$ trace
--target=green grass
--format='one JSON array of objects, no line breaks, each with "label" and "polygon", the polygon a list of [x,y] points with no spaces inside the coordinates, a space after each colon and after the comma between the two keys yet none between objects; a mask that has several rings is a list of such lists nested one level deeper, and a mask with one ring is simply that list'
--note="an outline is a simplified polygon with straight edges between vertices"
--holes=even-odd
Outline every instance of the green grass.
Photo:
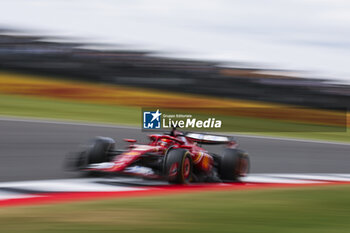
[{"label": "green grass", "polygon": [[104,105],[100,104],[92,104],[75,101],[69,101],[46,98],[11,95],[6,95],[0,94],[0,115],[11,116],[33,117],[69,120],[87,121],[91,122],[110,123],[133,125],[139,125],[140,121],[141,109],[137,107]]},{"label": "green grass", "polygon": [[348,233],[350,228],[350,200],[349,196],[350,186],[332,186],[280,189],[209,192],[164,196],[107,200],[54,205],[0,208],[0,231],[8,233],[15,232],[37,233],[46,232],[64,233],[77,232],[139,232],[162,233],[166,232],[217,233],[224,232],[251,233],[289,233],[293,232],[312,233]]},{"label": "green grass", "polygon": [[[45,98],[13,95],[8,95],[0,94],[0,115],[9,116],[35,117],[56,119],[84,121],[102,123],[109,123],[138,126],[141,126],[141,108],[137,107],[94,104],[84,103],[76,101],[69,101]],[[350,132],[328,132],[326,127],[315,126],[296,123],[288,123],[276,120],[242,117],[232,117],[224,116],[223,118],[229,125],[229,129],[239,129],[235,132],[249,132],[249,134],[284,137],[315,139],[330,141],[350,142]],[[300,131],[300,128],[310,132],[271,132],[275,129],[280,130],[281,128],[287,131]],[[256,129],[257,133],[250,133]]]}]

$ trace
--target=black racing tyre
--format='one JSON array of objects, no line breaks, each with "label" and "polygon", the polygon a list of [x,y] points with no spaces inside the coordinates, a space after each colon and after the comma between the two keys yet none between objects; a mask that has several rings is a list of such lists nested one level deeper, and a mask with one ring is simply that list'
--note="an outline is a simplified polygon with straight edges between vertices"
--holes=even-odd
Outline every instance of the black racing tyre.
[{"label": "black racing tyre", "polygon": [[248,153],[242,150],[238,150],[239,155],[240,159],[239,163],[238,174],[239,177],[243,177],[247,176],[250,171],[250,159]]},{"label": "black racing tyre", "polygon": [[87,164],[98,163],[105,162],[109,161],[108,152],[108,151],[113,150],[115,143],[115,142],[112,138],[104,137],[96,137],[91,143],[88,147],[88,148],[84,153],[85,159],[86,157]]},{"label": "black racing tyre", "polygon": [[166,157],[165,166],[165,173],[169,183],[178,184],[185,184],[190,182],[191,181],[193,168],[191,155],[190,154],[187,150],[183,149],[173,149],[168,152],[168,153]]},{"label": "black racing tyre", "polygon": [[226,148],[223,152],[220,158],[219,169],[220,178],[223,180],[232,181],[237,181],[239,178],[247,175],[249,171],[250,163],[248,154],[242,150]]},{"label": "black racing tyre", "polygon": [[64,163],[64,169],[67,171],[77,171],[81,169],[86,167],[87,163],[86,157],[85,155],[85,151],[82,152],[70,153],[66,156]]}]

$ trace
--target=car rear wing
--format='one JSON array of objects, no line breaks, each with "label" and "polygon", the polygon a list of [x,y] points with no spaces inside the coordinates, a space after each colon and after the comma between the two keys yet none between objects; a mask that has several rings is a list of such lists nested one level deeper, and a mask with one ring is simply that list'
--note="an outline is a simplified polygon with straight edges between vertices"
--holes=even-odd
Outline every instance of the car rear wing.
[{"label": "car rear wing", "polygon": [[232,136],[212,135],[210,134],[194,133],[190,132],[192,133],[185,133],[184,136],[190,140],[203,144],[231,144],[236,142]]}]

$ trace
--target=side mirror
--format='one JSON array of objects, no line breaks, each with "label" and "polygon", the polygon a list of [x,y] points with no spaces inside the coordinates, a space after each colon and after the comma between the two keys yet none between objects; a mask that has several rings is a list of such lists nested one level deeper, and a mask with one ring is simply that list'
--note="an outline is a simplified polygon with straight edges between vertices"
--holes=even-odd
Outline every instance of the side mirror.
[{"label": "side mirror", "polygon": [[138,141],[135,139],[125,139],[123,140],[132,144],[136,143]]}]

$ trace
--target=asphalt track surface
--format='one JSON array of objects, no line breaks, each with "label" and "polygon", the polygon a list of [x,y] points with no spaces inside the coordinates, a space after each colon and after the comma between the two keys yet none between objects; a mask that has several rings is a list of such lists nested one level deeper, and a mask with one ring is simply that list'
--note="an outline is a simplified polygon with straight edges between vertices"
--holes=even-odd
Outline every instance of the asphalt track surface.
[{"label": "asphalt track surface", "polygon": [[[106,136],[114,138],[122,148],[125,144],[122,138],[134,138],[141,142],[147,142],[147,133],[143,133],[140,129],[114,126],[115,127],[109,127],[97,125],[51,122],[3,118],[0,118],[0,181],[40,180],[45,179],[76,178],[80,176],[77,172],[68,172],[63,169],[63,165],[64,159],[68,152],[75,151],[79,145],[96,136]],[[247,150],[251,157],[251,172],[256,173],[350,173],[350,144],[333,143],[322,143],[309,141],[289,140],[271,138],[267,138],[236,136],[241,148]],[[213,152],[219,152],[221,148],[213,147]]]}]

